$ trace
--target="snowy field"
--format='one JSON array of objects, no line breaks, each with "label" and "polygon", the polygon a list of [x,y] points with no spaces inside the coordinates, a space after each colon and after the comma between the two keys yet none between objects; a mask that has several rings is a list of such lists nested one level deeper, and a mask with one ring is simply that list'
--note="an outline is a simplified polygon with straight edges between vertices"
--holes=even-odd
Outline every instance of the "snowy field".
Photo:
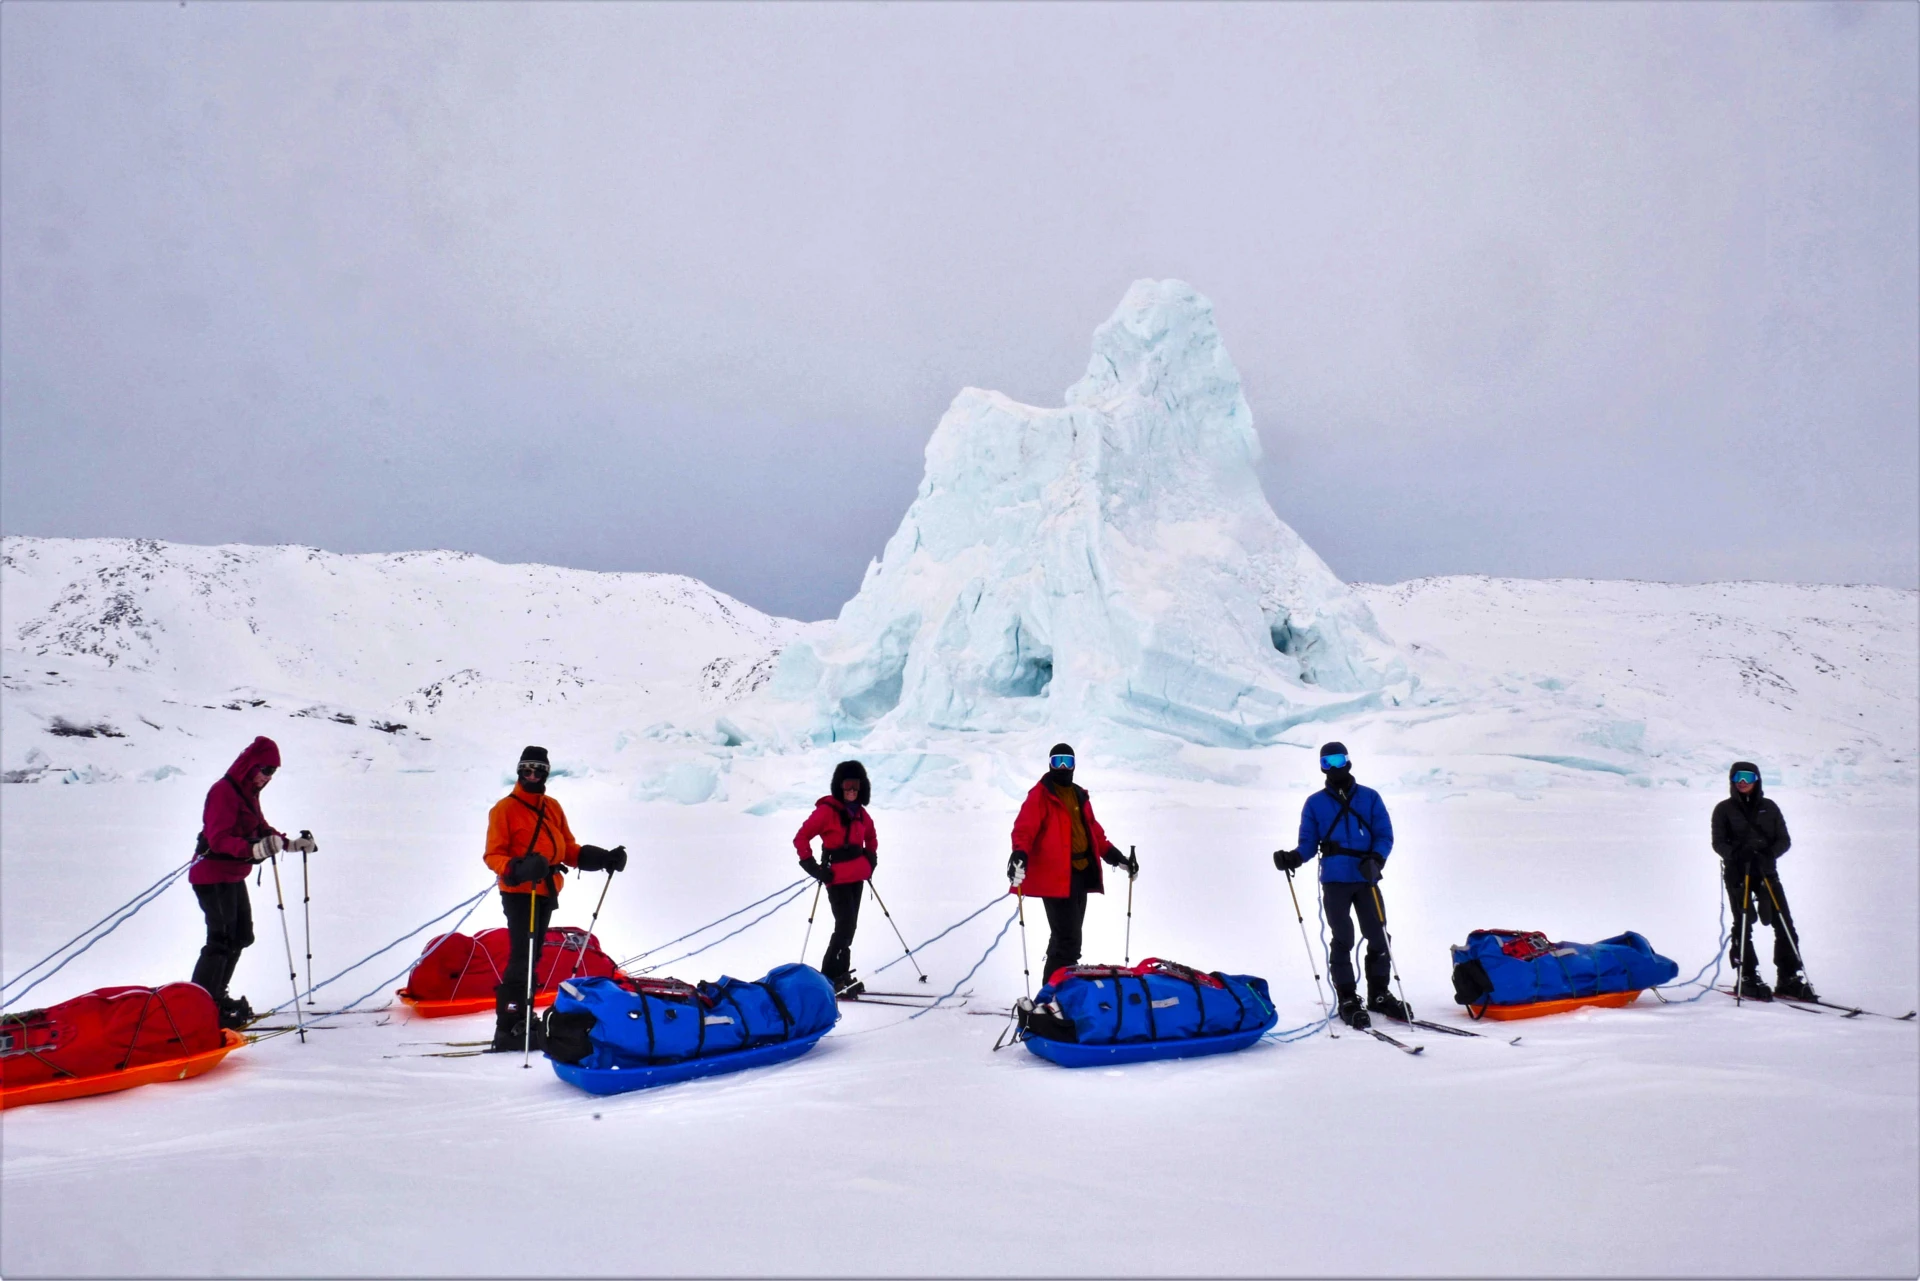
[{"label": "snowy field", "polygon": [[[1504,1025],[1521,1043],[1424,1035],[1419,1059],[1360,1036],[1318,1037],[1225,1058],[1075,1074],[992,1044],[1004,1021],[980,1016],[1022,990],[1017,926],[973,979],[967,1007],[908,1021],[904,1009],[854,1007],[814,1052],[786,1067],[608,1099],[589,1098],[514,1057],[418,1058],[431,1041],[483,1037],[489,1020],[356,1016],[250,1047],[204,1079],[5,1113],[0,1271],[28,1274],[644,1273],[1399,1274],[1911,1274],[1919,1264],[1920,1036],[1912,1025],[1706,1000]],[[1476,926],[1522,926],[1582,940],[1637,928],[1691,973],[1712,951],[1718,899],[1705,829],[1712,793],[1577,779],[1531,798],[1387,790],[1401,838],[1385,888],[1410,998],[1421,1012],[1453,1021],[1446,948]],[[1132,950],[1269,976],[1287,1027],[1315,1017],[1314,989],[1271,848],[1286,842],[1307,783],[1247,792],[1086,772],[1111,831],[1141,851]],[[317,966],[357,957],[483,884],[476,847],[496,775],[305,772],[292,762],[269,791],[269,813],[324,833],[314,883]],[[1876,1008],[1905,1011],[1916,997],[1916,819],[1910,791],[1860,792],[1846,799],[1781,790],[1797,842],[1782,871],[1804,923],[1809,969],[1821,987]],[[8,787],[4,807],[5,947],[10,969],[171,866],[200,801],[198,784]],[[599,932],[617,956],[648,947],[790,880],[793,816],[630,799],[629,788],[599,779],[555,783],[583,838],[628,841],[637,858],[611,889]],[[914,939],[982,905],[1001,887],[1009,801],[980,795],[878,814],[885,852],[877,885]],[[181,887],[61,975],[61,996],[101,983],[177,979],[191,964],[201,926]],[[798,954],[806,920],[800,903],[677,972],[753,976]],[[270,886],[235,987],[263,1005],[287,987]],[[926,953],[933,985],[956,982],[1005,919],[998,907]],[[1116,895],[1090,909],[1088,957],[1119,957],[1125,904]],[[869,973],[898,949],[870,905],[854,958]],[[560,919],[584,923],[599,877],[569,887]],[[518,1206],[537,1207],[537,1227],[514,1227]],[[883,985],[916,986],[903,965]]]}]

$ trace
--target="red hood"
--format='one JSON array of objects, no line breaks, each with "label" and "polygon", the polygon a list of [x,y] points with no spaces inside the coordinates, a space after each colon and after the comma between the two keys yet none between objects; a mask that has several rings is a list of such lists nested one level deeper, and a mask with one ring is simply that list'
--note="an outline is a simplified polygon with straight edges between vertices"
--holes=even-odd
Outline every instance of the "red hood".
[{"label": "red hood", "polygon": [[280,752],[274,740],[260,735],[241,752],[226,773],[226,777],[237,785],[246,784],[254,769],[266,767],[277,768],[281,762]]}]

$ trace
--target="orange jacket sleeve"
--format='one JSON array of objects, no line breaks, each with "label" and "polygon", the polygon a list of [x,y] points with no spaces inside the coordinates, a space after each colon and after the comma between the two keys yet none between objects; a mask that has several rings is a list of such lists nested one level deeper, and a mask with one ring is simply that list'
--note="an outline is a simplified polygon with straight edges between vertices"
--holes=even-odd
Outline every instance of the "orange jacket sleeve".
[{"label": "orange jacket sleeve", "polygon": [[511,848],[511,837],[508,808],[513,803],[510,796],[495,804],[489,812],[487,839],[483,859],[486,866],[497,875],[503,874],[508,861],[519,853]]},{"label": "orange jacket sleeve", "polygon": [[556,838],[555,849],[566,866],[578,868],[580,845],[572,833],[564,812],[557,802],[549,800],[549,824]]}]

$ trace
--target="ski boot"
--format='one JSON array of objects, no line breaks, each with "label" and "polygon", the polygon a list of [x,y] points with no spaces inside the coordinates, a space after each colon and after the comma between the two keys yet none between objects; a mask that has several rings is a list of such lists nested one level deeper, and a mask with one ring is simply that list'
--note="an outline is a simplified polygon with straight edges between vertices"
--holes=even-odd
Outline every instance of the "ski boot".
[{"label": "ski boot", "polygon": [[527,1049],[538,1051],[545,1048],[545,1025],[537,1012],[533,1016],[530,1038],[523,1003],[515,1000],[502,1000],[496,1006],[496,1029],[488,1052],[512,1052]]},{"label": "ski boot", "polygon": [[1771,1002],[1774,997],[1773,992],[1756,973],[1743,974],[1737,985],[1737,992],[1740,999],[1760,1002]]},{"label": "ski boot", "polygon": [[240,1030],[255,1020],[256,1014],[245,997],[235,998],[218,998],[218,1026],[223,1029]]},{"label": "ski boot", "polygon": [[1346,989],[1338,992],[1339,1002],[1337,1012],[1339,1018],[1347,1025],[1357,1030],[1365,1030],[1371,1026],[1370,1016],[1354,990]]},{"label": "ski boot", "polygon": [[1789,972],[1783,970],[1778,973],[1772,995],[1778,999],[1814,1003],[1819,999],[1802,972]]},{"label": "ski boot", "polygon": [[1371,1012],[1386,1018],[1404,1023],[1411,1023],[1413,1014],[1406,1006],[1388,991],[1381,991],[1370,994],[1366,1008]]},{"label": "ski boot", "polygon": [[837,1000],[856,1000],[866,993],[864,983],[855,976],[848,974],[832,980]]}]

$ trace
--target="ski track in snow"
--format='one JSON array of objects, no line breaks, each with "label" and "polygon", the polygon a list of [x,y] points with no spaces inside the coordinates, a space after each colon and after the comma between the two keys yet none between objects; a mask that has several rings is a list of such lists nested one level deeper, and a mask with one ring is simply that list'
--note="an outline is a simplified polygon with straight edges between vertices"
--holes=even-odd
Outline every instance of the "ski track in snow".
[{"label": "ski track in snow", "polygon": [[[998,1019],[855,1006],[811,1054],[777,1068],[598,1100],[509,1055],[437,1060],[402,1042],[479,1038],[489,1020],[355,1015],[248,1047],[207,1077],[0,1117],[0,1273],[25,1274],[879,1273],[1914,1274],[1920,1261],[1920,1029],[1732,1002],[1716,995],[1481,1028],[1523,1043],[1395,1031],[1427,1051],[1415,1060],[1360,1036],[1318,1037],[1220,1058],[1071,1073],[994,1043]],[[633,850],[596,929],[612,954],[627,957],[793,880],[792,830],[841,755],[875,764],[881,892],[914,942],[976,909],[1003,885],[1006,832],[1049,738],[952,735],[784,752],[729,742],[721,724],[748,674],[813,626],[766,618],[689,580],[504,566],[435,552],[404,557],[10,538],[5,541],[0,763],[16,781],[0,790],[0,943],[8,976],[188,856],[206,786],[254,733],[278,738],[288,760],[264,800],[281,827],[311,827],[315,975],[328,974],[481,887],[484,819],[522,742],[547,742],[564,772],[552,783],[581,839]],[[1816,984],[1828,995],[1899,1014],[1916,1004],[1916,594],[1866,588],[1458,580],[1355,588],[1418,676],[1425,703],[1309,726],[1258,752],[1113,736],[1081,742],[1083,775],[1114,838],[1140,849],[1131,956],[1159,955],[1269,978],[1286,1028],[1319,1015],[1274,849],[1291,844],[1321,738],[1343,737],[1392,810],[1399,841],[1383,887],[1407,993],[1422,1015],[1454,1021],[1446,946],[1491,925],[1590,941],[1632,927],[1692,974],[1712,953],[1720,897],[1706,824],[1734,755],[1759,759],[1795,837],[1782,866]],[[30,998],[52,1002],[99,985],[176,980],[190,969],[202,929],[190,890],[180,884]],[[676,970],[681,977],[754,976],[799,954],[808,899]],[[262,1008],[286,998],[286,965],[270,882],[253,892],[257,938],[234,982]],[[925,952],[930,991],[944,991],[973,964],[1005,916],[997,908]],[[971,981],[973,1010],[1001,1007],[1022,989],[1017,927]],[[1125,894],[1089,908],[1087,959],[1119,959]],[[329,1009],[404,964],[425,935],[320,993]],[[899,949],[870,905],[854,953],[868,977]],[[572,881],[555,923],[585,925],[600,877]],[[479,675],[429,707],[420,692],[440,668]],[[296,865],[287,866],[293,950],[303,953]],[[1037,969],[1046,930],[1034,912],[1027,943]],[[501,923],[491,896],[464,928]],[[1195,1231],[1196,1198],[1221,1230]],[[917,987],[904,963],[883,984]]]}]

